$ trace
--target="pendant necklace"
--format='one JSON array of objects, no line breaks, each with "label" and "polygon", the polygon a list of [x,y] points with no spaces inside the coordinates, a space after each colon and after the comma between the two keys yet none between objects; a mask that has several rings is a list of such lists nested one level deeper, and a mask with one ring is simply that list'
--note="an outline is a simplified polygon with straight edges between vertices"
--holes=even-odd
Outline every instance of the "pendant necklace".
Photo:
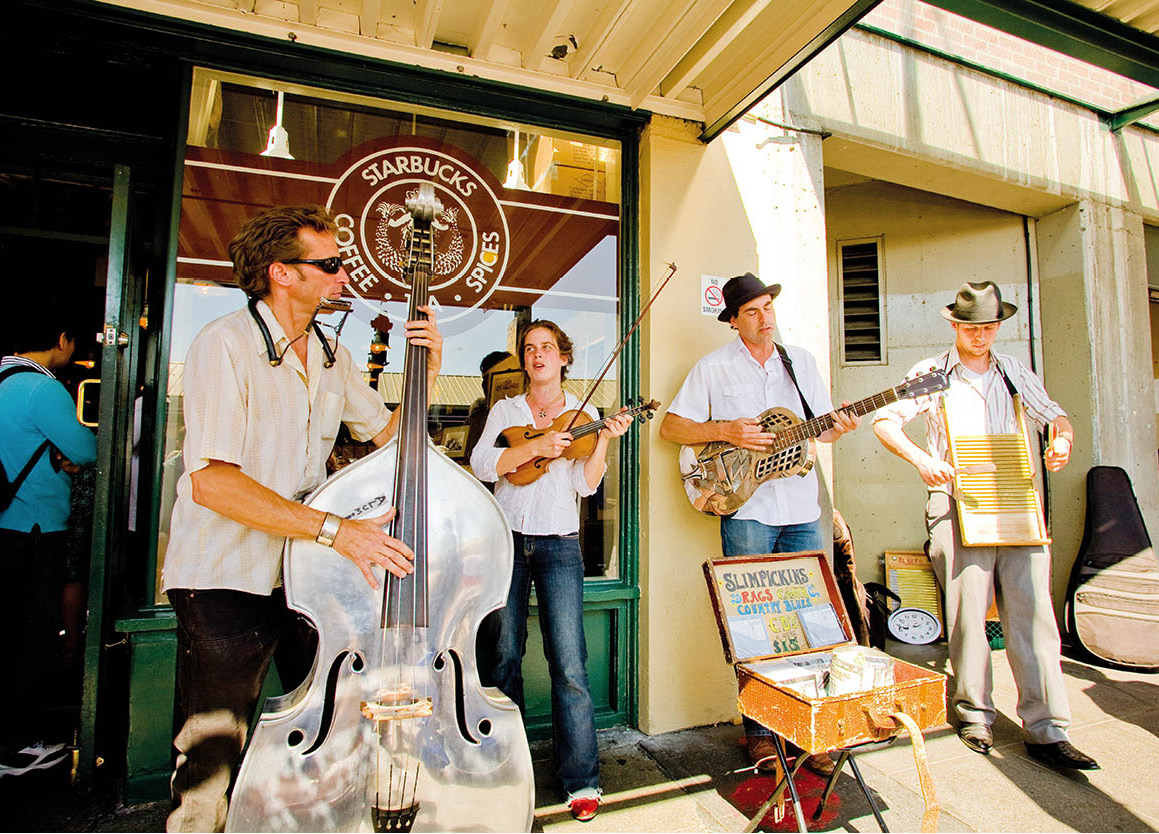
[{"label": "pendant necklace", "polygon": [[544,406],[539,408],[538,413],[538,417],[541,419],[547,418],[548,408],[556,402],[559,398],[558,396]]}]

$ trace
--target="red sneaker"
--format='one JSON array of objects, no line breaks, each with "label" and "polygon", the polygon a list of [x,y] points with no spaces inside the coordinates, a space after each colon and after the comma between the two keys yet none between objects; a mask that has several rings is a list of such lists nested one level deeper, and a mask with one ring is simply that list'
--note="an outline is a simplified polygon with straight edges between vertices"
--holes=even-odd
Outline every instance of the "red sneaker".
[{"label": "red sneaker", "polygon": [[586,822],[592,820],[597,814],[600,803],[600,799],[599,795],[592,792],[592,794],[572,797],[568,802],[568,806],[574,818],[579,821]]}]

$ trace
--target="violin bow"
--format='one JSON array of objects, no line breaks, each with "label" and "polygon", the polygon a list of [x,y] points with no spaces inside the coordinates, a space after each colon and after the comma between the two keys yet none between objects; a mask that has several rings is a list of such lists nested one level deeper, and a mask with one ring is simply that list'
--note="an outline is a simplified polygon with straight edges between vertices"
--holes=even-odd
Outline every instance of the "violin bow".
[{"label": "violin bow", "polygon": [[677,267],[675,263],[671,262],[666,264],[668,271],[643,308],[628,331],[613,350],[606,363],[599,375],[589,388],[583,400],[569,422],[564,431],[570,431],[588,403],[599,385],[629,339],[641,323],[643,318],[676,271]]}]

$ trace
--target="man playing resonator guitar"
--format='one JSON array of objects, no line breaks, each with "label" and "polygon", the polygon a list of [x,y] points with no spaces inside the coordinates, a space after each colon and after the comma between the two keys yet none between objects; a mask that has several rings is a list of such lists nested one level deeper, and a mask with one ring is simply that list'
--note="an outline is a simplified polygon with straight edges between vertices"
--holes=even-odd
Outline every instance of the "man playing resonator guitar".
[{"label": "man playing resonator guitar", "polygon": [[[751,272],[731,279],[724,286],[725,309],[717,318],[738,331],[738,339],[700,359],[690,372],[661,423],[660,437],[686,446],[718,441],[759,452],[770,448],[775,437],[755,418],[770,407],[781,406],[807,418],[832,411],[831,401],[813,357],[803,348],[791,347],[784,351],[774,342],[776,322],[773,304],[781,285],[766,286]],[[822,549],[824,545],[816,475],[810,472],[803,477],[773,479],[763,482],[733,515],[721,519],[722,552],[725,557]],[[756,763],[776,754],[767,728],[745,718],[749,758]],[[859,425],[858,417],[838,411],[831,413],[832,426],[817,438],[830,443]],[[806,766],[831,773],[832,764],[824,757],[814,757]]]}]

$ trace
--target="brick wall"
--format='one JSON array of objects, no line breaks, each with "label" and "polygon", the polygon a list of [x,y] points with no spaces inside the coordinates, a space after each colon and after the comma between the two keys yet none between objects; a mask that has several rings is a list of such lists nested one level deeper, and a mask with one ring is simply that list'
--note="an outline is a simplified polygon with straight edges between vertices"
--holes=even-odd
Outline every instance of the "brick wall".
[{"label": "brick wall", "polygon": [[[865,24],[912,40],[929,47],[1001,72],[1048,90],[1109,111],[1119,110],[1143,98],[1156,95],[1155,89],[1079,60],[916,0],[886,0],[863,19]],[[1159,114],[1143,121],[1159,128]]]}]

